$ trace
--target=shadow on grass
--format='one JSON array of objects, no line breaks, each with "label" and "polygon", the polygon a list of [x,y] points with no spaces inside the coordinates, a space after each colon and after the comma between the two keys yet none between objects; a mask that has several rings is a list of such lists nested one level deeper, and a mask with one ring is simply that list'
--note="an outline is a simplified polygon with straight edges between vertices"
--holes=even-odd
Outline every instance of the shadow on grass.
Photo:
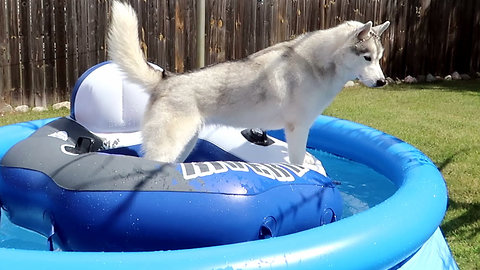
[{"label": "shadow on grass", "polygon": [[437,164],[436,165],[438,169],[438,171],[439,169],[442,173],[446,166],[448,166],[457,156],[461,155],[466,154],[476,149],[479,149],[480,147],[474,147],[470,148],[465,148],[458,151],[449,156],[444,160]]},{"label": "shadow on grass", "polygon": [[442,231],[447,237],[452,235],[461,235],[461,238],[465,239],[469,239],[475,236],[480,233],[480,226],[474,226],[474,224],[480,222],[480,203],[472,203],[458,202],[454,200],[449,199],[449,210],[457,211],[462,212],[462,214],[448,221],[444,222],[441,226]]},{"label": "shadow on grass", "polygon": [[[448,210],[454,212],[462,212],[462,214],[442,224],[441,227],[446,236],[455,235],[462,235],[462,238],[467,239],[472,237],[480,233],[480,226],[475,226],[476,223],[480,223],[480,203],[472,203],[460,202],[450,199],[449,198],[448,205]],[[462,149],[454,153],[441,162],[437,164],[438,169],[443,172],[443,171],[457,156],[461,155],[466,154],[480,147],[473,147],[469,148]]]},{"label": "shadow on grass", "polygon": [[476,80],[456,81],[441,81],[430,83],[405,84],[395,85],[388,85],[385,89],[389,91],[396,91],[417,90],[432,90],[436,89],[440,91],[467,92],[466,91],[470,92],[474,92],[480,96],[480,79],[474,79]]}]

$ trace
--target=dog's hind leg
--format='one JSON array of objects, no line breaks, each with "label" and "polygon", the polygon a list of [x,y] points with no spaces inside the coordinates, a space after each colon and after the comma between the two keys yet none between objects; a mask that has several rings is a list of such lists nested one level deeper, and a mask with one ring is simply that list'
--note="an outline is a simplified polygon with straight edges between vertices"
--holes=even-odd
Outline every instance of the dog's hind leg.
[{"label": "dog's hind leg", "polygon": [[200,128],[199,128],[192,138],[189,141],[185,146],[183,150],[180,154],[177,160],[179,160],[176,162],[181,162],[185,161],[194,148],[198,139]]},{"label": "dog's hind leg", "polygon": [[186,112],[179,114],[177,110],[175,113],[170,113],[163,111],[153,117],[151,120],[144,123],[143,134],[143,146],[145,153],[145,158],[163,162],[183,162],[193,148],[195,144],[199,130],[202,124],[202,120],[198,114],[189,112]]}]

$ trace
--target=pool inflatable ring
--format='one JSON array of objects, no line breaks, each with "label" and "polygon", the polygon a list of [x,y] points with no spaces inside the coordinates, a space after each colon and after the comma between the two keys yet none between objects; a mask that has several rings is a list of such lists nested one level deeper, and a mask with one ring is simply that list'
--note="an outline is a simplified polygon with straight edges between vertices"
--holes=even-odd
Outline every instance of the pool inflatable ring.
[{"label": "pool inflatable ring", "polygon": [[[243,131],[230,128],[207,128],[186,163],[174,164],[160,163],[142,158],[139,145],[118,145],[118,138],[112,149],[112,134],[106,139],[98,136],[77,121],[70,118],[59,118],[45,124],[25,139],[14,144],[3,157],[0,164],[0,201],[13,223],[40,233],[64,250],[87,251],[135,251],[180,249],[228,244],[285,235],[330,223],[338,219],[342,212],[342,202],[340,194],[330,179],[321,173],[304,167],[281,162],[286,154],[281,155],[280,163],[246,162],[245,156],[271,158],[272,149],[277,149],[276,153],[286,153],[286,145],[277,139],[265,137],[266,146],[260,146],[248,141],[257,134],[251,130]],[[234,141],[235,151],[226,151],[222,141]]]},{"label": "pool inflatable ring", "polygon": [[[48,252],[45,244],[40,244],[43,240],[31,233],[27,233],[18,227],[13,231],[9,225],[2,227],[9,220],[4,214],[1,219],[4,224],[0,224],[0,253],[1,265],[8,269],[65,269],[69,268],[88,269],[198,269],[246,269],[250,268],[273,269],[295,268],[300,269],[458,269],[442,233],[438,227],[445,212],[447,201],[447,190],[440,173],[429,159],[413,147],[389,135],[365,126],[347,121],[323,116],[318,118],[310,131],[309,147],[316,149],[323,149],[330,153],[360,161],[388,176],[399,187],[393,196],[372,208],[327,225],[289,235],[262,240],[226,245],[172,251],[144,252]],[[53,119],[46,119],[0,127],[0,157],[4,156],[11,147]],[[378,191],[377,187],[372,187],[372,192]],[[15,241],[15,245],[9,245],[10,241]],[[280,138],[283,134],[274,134]],[[359,184],[365,180],[359,179]]]}]

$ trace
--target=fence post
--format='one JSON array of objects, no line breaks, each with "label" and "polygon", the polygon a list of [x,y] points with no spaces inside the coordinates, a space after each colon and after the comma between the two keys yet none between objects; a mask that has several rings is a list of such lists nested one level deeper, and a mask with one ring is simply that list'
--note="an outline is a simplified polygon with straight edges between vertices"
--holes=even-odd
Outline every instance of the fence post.
[{"label": "fence post", "polygon": [[205,0],[198,0],[197,2],[197,6],[196,10],[197,14],[197,68],[201,68],[205,66]]}]

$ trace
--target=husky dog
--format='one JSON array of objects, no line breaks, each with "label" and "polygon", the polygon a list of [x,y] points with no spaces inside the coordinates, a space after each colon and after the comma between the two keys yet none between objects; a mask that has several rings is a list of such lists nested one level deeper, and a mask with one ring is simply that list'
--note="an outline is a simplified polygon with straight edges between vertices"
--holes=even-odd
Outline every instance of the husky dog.
[{"label": "husky dog", "polygon": [[150,95],[150,101],[143,120],[143,145],[146,158],[164,162],[182,162],[192,149],[199,131],[204,124],[217,124],[251,128],[274,129],[284,128],[288,145],[289,162],[296,164],[303,164],[305,159],[306,145],[309,129],[313,122],[333,100],[348,80],[357,78],[368,87],[379,87],[387,84],[379,63],[384,51],[379,38],[389,25],[388,21],[372,28],[372,22],[363,23],[350,21],[333,28],[304,34],[295,39],[277,44],[253,54],[242,60],[218,64],[186,74],[175,75],[155,70],[147,64],[139,44],[138,33],[138,20],[135,12],[131,6],[114,0],[112,10],[112,16],[108,39],[108,51],[111,58],[126,73],[128,78],[142,85]]}]

